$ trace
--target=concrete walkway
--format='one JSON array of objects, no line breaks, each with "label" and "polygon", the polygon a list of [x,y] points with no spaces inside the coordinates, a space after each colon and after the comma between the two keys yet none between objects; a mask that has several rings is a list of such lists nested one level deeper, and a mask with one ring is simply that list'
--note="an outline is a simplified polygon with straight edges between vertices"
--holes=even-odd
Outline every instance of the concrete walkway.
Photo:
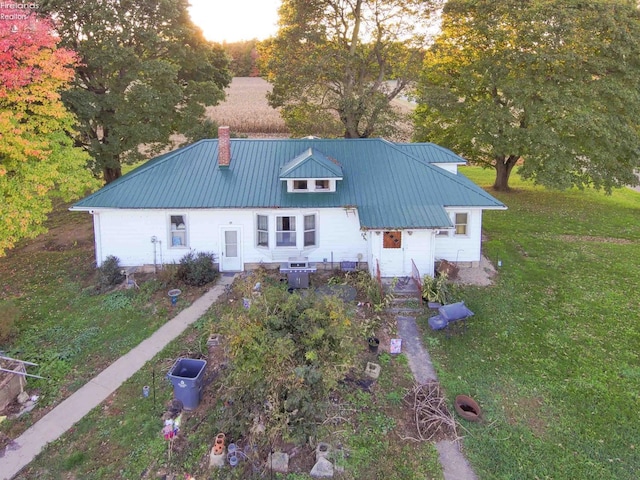
[{"label": "concrete walkway", "polygon": [[[424,348],[416,322],[416,318],[407,312],[397,314],[396,319],[398,327],[398,334],[402,341],[402,348],[407,357],[410,369],[416,381],[420,384],[425,384],[432,380],[437,380],[437,375],[427,350]],[[444,440],[436,442],[436,448],[439,454],[439,459],[442,466],[445,480],[477,480],[477,477],[467,460],[459,448],[459,444],[453,441]],[[404,280],[397,283],[394,288],[394,294],[399,295],[402,303],[402,298],[415,300],[418,294],[417,288],[409,281]],[[403,311],[402,307],[396,310]],[[387,283],[386,288],[391,287]]]},{"label": "concrete walkway", "polygon": [[[428,352],[423,347],[414,317],[408,316],[397,316],[398,332],[403,341],[403,348],[408,360],[408,364],[418,384],[424,384],[431,380],[438,380]],[[447,440],[437,441],[436,445],[445,480],[476,480],[477,478],[456,442]]]},{"label": "concrete walkway", "polygon": [[191,305],[161,327],[153,334],[128,353],[116,361],[61,403],[16,439],[0,460],[0,474],[3,480],[9,480],[17,474],[35,458],[49,442],[56,440],[94,408],[102,402],[127,380],[206,312],[224,291],[226,286],[233,282],[234,276],[222,274],[216,285]]}]

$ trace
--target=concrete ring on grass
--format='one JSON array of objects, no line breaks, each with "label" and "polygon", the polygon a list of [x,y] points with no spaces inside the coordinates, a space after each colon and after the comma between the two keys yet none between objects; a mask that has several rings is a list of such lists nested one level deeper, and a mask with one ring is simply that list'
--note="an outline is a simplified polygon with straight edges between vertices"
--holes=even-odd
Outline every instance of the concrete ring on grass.
[{"label": "concrete ring on grass", "polygon": [[466,395],[458,395],[455,399],[454,406],[457,413],[463,418],[469,421],[478,422],[480,418],[482,412],[478,404],[470,397]]}]

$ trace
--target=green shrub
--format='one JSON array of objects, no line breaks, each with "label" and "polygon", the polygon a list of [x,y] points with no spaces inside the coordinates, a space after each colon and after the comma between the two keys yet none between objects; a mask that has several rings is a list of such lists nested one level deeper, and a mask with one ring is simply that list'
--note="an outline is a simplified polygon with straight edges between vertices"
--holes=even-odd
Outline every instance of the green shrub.
[{"label": "green shrub", "polygon": [[125,277],[122,273],[122,269],[120,265],[120,260],[115,256],[112,255],[107,257],[100,267],[98,267],[98,283],[101,288],[107,288],[122,283]]},{"label": "green shrub", "polygon": [[238,287],[241,291],[260,281],[262,286],[261,295],[254,296],[250,309],[245,309],[239,304],[217,324],[220,333],[230,340],[228,347],[229,368],[222,397],[231,405],[225,427],[240,436],[258,417],[265,427],[267,436],[271,439],[302,440],[313,434],[318,423],[322,421],[326,401],[329,394],[351,369],[356,350],[358,330],[342,301],[334,297],[320,297],[287,293],[286,285],[272,285],[254,276]]},{"label": "green shrub", "polygon": [[214,254],[205,252],[198,252],[197,254],[193,252],[189,252],[180,260],[177,271],[177,277],[187,285],[196,286],[202,286],[215,280],[217,272],[214,267]]},{"label": "green shrub", "polygon": [[428,275],[423,276],[422,295],[423,299],[429,302],[437,302],[444,305],[445,304],[450,303],[452,295],[451,294],[447,274],[439,274],[435,278]]}]

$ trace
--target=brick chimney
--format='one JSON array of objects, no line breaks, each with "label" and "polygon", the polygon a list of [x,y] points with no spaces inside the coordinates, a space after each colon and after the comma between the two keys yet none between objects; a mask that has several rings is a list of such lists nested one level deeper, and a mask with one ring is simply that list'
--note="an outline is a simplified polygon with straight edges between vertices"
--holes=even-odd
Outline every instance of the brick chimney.
[{"label": "brick chimney", "polygon": [[221,126],[218,130],[218,163],[219,167],[227,167],[230,165],[231,155],[230,130],[228,126]]}]

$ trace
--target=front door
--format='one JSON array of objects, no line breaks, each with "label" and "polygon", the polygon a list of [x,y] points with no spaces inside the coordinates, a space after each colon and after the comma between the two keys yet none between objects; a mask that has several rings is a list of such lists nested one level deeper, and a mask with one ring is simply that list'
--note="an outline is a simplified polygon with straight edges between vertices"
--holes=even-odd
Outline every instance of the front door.
[{"label": "front door", "polygon": [[405,271],[405,251],[403,231],[386,231],[382,232],[382,242],[380,254],[380,269],[382,277],[391,277],[408,275]]},{"label": "front door", "polygon": [[243,270],[241,235],[241,231],[240,227],[223,227],[221,233],[221,244],[220,267],[220,271],[227,271],[238,272]]}]

